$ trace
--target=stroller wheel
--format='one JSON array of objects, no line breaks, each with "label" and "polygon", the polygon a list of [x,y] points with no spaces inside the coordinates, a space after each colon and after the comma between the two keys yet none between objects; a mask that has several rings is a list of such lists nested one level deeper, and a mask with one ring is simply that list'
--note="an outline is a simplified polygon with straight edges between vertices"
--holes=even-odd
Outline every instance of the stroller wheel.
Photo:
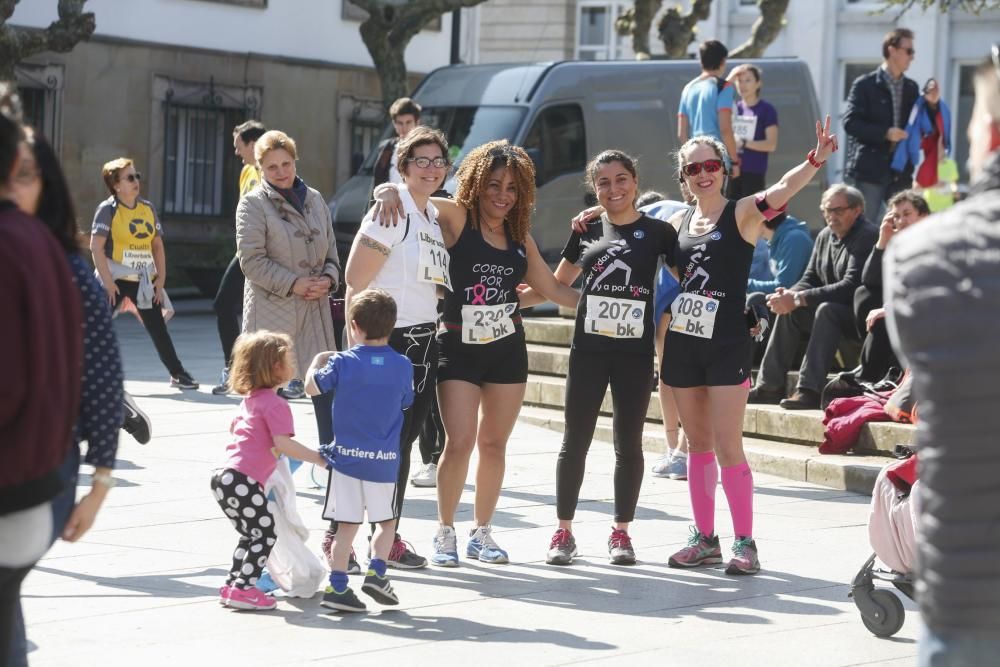
[{"label": "stroller wheel", "polygon": [[871,600],[880,608],[880,615],[876,617],[862,615],[862,620],[866,628],[877,637],[890,637],[897,633],[902,627],[905,617],[905,611],[902,603],[896,595],[887,590],[875,590],[870,593]]}]

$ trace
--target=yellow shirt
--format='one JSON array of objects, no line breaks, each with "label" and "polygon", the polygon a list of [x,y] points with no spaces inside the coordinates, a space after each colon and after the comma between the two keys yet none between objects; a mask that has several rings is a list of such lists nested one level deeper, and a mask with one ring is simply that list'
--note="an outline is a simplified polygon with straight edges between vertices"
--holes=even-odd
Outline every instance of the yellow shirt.
[{"label": "yellow shirt", "polygon": [[110,247],[105,249],[111,259],[139,271],[149,264],[153,264],[152,244],[154,239],[163,232],[155,210],[147,200],[139,199],[131,209],[113,198],[109,198],[99,206],[93,224],[92,233],[107,236]]},{"label": "yellow shirt", "polygon": [[239,179],[239,193],[241,198],[257,186],[260,179],[258,169],[253,165],[249,164],[245,164],[241,171]]}]

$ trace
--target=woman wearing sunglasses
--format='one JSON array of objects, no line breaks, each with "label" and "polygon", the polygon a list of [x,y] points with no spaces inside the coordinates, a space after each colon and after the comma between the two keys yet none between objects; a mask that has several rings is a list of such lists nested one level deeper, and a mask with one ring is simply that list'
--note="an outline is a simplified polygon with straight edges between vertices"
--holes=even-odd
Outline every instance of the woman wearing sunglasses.
[{"label": "woman wearing sunglasses", "polygon": [[[347,261],[345,307],[349,308],[353,296],[364,289],[379,288],[386,290],[397,303],[397,321],[389,342],[391,348],[411,359],[414,372],[414,402],[405,414],[400,436],[400,463],[395,501],[397,521],[400,516],[409,474],[411,449],[427,418],[436,388],[438,353],[436,333],[440,288],[450,290],[449,257],[438,221],[438,210],[430,200],[431,195],[440,189],[448,173],[448,147],[446,138],[438,129],[418,127],[409,132],[396,146],[396,160],[402,180],[397,190],[406,217],[398,226],[381,226],[371,211],[363,220]],[[428,559],[416,554],[397,534],[386,563],[391,567],[413,569],[425,567]],[[324,540],[324,553],[329,555],[336,527],[332,525]],[[350,327],[344,330],[350,339]]]},{"label": "woman wearing sunglasses", "polygon": [[130,158],[120,157],[105,164],[102,169],[103,180],[111,195],[98,206],[92,223],[90,245],[97,273],[112,308],[116,310],[126,296],[134,304],[162,362],[169,372],[171,385],[183,389],[197,389],[199,385],[186,370],[177,356],[163,316],[165,292],[166,263],[161,224],[153,205],[140,196],[141,177]]},{"label": "woman wearing sunglasses", "polygon": [[732,516],[735,541],[726,573],[736,575],[756,574],[760,568],[752,527],[753,479],[743,449],[742,434],[744,414],[750,386],[751,341],[744,312],[744,302],[754,247],[766,220],[779,216],[790,199],[810,181],[837,147],[828,115],[824,124],[816,122],[816,145],[803,162],[785,174],[777,184],[757,194],[730,201],[725,196],[727,155],[720,141],[702,135],[686,142],[677,153],[678,177],[688,186],[695,200],[694,207],[681,215],[676,259],[682,291],[673,303],[661,374],[664,383],[672,387],[689,445],[688,479],[695,524],[688,545],[669,558],[671,567],[692,567],[723,562],[714,524],[716,486],[720,475]]}]

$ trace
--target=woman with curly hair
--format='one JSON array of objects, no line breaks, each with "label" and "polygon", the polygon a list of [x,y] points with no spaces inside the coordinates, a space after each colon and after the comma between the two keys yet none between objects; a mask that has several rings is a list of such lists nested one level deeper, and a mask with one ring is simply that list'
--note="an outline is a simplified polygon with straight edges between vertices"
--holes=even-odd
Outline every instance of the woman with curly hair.
[{"label": "woman with curly hair", "polygon": [[[580,295],[573,289],[556,281],[528,232],[535,198],[534,164],[523,150],[503,140],[485,144],[467,154],[456,176],[458,185],[455,199],[431,198],[450,258],[449,269],[452,291],[446,293],[438,337],[440,352],[438,372],[438,397],[447,439],[437,472],[439,523],[431,563],[443,567],[457,567],[458,557],[454,517],[463,489],[473,448],[478,447],[479,460],[476,474],[474,514],[475,522],[466,550],[467,556],[488,563],[508,563],[508,554],[493,540],[490,523],[499,497],[505,469],[505,448],[523,402],[528,370],[525,337],[519,309],[517,286],[524,281],[550,301],[574,308]],[[402,212],[396,186],[384,183],[375,192],[387,221]]]}]

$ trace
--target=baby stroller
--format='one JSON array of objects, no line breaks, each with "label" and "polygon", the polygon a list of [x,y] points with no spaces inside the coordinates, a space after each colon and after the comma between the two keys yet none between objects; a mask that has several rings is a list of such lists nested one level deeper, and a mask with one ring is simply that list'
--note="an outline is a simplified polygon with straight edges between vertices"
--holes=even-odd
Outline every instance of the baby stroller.
[{"label": "baby stroller", "polygon": [[[916,554],[916,512],[914,491],[919,483],[917,479],[917,458],[909,448],[897,447],[897,455],[906,456],[887,465],[878,475],[873,492],[868,527],[870,540],[874,553],[869,557],[853,580],[850,593],[860,613],[865,627],[877,637],[890,637],[899,631],[905,621],[905,612],[902,601],[890,590],[875,588],[875,581],[889,582],[909,599],[914,600],[914,583],[912,575]],[[876,563],[876,558],[890,568],[882,569]]]}]

